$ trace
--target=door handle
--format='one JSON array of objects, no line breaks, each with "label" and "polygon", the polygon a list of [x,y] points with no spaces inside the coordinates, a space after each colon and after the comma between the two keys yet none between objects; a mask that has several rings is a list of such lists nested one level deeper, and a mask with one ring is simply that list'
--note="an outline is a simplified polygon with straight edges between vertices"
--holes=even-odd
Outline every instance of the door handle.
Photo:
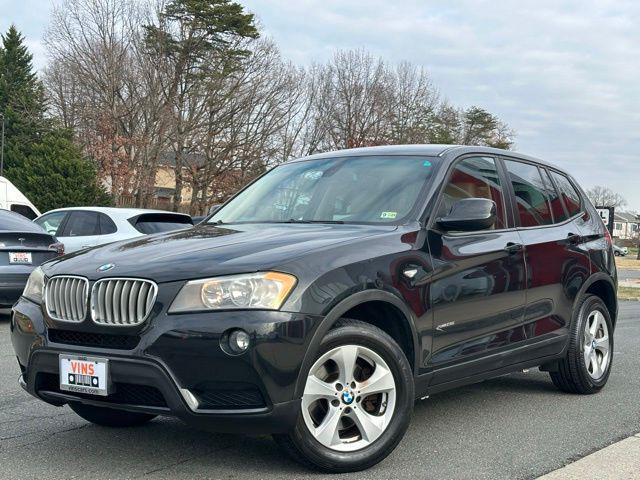
[{"label": "door handle", "polygon": [[510,255],[513,255],[523,251],[524,247],[524,245],[519,243],[510,242],[505,246],[504,250]]},{"label": "door handle", "polygon": [[581,243],[582,239],[582,236],[577,234],[571,233],[570,232],[567,236],[567,239],[569,243],[575,245]]}]

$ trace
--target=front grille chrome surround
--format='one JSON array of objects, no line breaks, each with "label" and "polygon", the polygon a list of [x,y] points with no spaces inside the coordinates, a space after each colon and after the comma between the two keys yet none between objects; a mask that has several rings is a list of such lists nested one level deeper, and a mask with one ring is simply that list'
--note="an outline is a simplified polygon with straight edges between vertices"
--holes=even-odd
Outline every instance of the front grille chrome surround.
[{"label": "front grille chrome surround", "polygon": [[88,280],[83,277],[68,275],[52,276],[46,283],[44,289],[44,295],[46,310],[50,318],[61,322],[80,323],[85,319],[87,311],[88,289]]},{"label": "front grille chrome surround", "polygon": [[135,278],[104,278],[94,283],[91,294],[91,317],[94,323],[101,325],[127,327],[140,325],[147,319],[151,312],[156,300],[158,288],[156,283],[150,280]]}]

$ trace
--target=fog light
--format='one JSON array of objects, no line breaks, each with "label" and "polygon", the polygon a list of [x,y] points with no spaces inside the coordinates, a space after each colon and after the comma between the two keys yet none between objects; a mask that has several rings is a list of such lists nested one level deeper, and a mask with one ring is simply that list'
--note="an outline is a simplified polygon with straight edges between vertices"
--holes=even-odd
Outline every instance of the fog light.
[{"label": "fog light", "polygon": [[243,353],[250,347],[250,337],[248,333],[240,329],[234,329],[223,336],[221,340],[221,347],[228,355],[238,355]]}]

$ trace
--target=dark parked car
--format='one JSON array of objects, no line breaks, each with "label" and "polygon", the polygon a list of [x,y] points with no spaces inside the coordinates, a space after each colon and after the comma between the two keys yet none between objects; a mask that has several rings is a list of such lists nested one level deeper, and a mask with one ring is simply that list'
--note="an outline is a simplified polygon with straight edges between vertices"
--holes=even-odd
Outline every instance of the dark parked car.
[{"label": "dark parked car", "polygon": [[5,210],[0,210],[0,308],[9,308],[20,298],[30,275],[35,268],[45,261],[53,258],[63,253],[63,245],[57,241],[55,237],[46,233],[42,228],[36,225],[23,215]]},{"label": "dark parked car", "polygon": [[21,385],[30,393],[53,405],[68,405],[84,419],[104,426],[140,425],[158,415],[171,415],[215,431],[269,433],[299,461],[331,472],[351,471],[370,467],[387,456],[404,437],[416,398],[537,365],[548,373],[559,390],[589,395],[602,389],[610,375],[617,308],[616,275],[611,239],[599,216],[573,179],[560,169],[523,155],[491,148],[427,145],[357,149],[310,156],[278,166],[241,191],[204,223],[192,229],[115,243],[47,263],[37,272],[14,309],[11,338],[22,370]]}]

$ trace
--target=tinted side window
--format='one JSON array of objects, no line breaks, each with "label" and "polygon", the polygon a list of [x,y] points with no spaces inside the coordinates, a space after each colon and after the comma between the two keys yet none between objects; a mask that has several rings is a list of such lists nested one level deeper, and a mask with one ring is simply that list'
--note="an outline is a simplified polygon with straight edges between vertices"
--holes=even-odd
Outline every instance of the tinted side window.
[{"label": "tinted side window", "polygon": [[12,204],[10,208],[13,212],[17,213],[22,215],[28,219],[31,220],[35,219],[38,215],[37,214],[33,209],[26,205]]},{"label": "tinted side window", "polygon": [[48,233],[51,235],[57,235],[61,234],[59,231],[60,226],[67,214],[67,212],[52,212],[54,213],[47,214],[33,221],[41,227]]},{"label": "tinted side window", "polygon": [[563,203],[558,192],[552,182],[548,172],[545,170],[541,169],[546,193],[550,203],[554,221],[556,223],[562,222],[568,218],[568,216],[564,208]]},{"label": "tinted side window", "polygon": [[566,206],[569,216],[573,216],[581,212],[581,204],[580,195],[565,175],[552,171],[551,174],[558,188]]},{"label": "tinted side window", "polygon": [[552,224],[553,220],[548,199],[545,190],[545,186],[540,171],[537,166],[529,164],[513,161],[505,161],[508,174],[513,187],[517,205],[518,214],[520,219],[520,226],[524,227],[528,227]]},{"label": "tinted side window", "polygon": [[70,217],[65,226],[62,236],[82,236],[99,235],[99,224],[98,215],[96,212],[82,211],[75,211],[70,214]]},{"label": "tinted side window", "polygon": [[98,213],[100,226],[100,234],[103,235],[108,234],[112,234],[117,232],[117,228],[114,222],[106,215],[102,213]]},{"label": "tinted side window", "polygon": [[488,157],[470,157],[461,161],[457,164],[443,193],[437,217],[447,216],[456,201],[465,198],[485,198],[495,201],[497,208],[497,220],[494,228],[499,229],[506,228],[506,222],[503,190],[494,158]]}]

